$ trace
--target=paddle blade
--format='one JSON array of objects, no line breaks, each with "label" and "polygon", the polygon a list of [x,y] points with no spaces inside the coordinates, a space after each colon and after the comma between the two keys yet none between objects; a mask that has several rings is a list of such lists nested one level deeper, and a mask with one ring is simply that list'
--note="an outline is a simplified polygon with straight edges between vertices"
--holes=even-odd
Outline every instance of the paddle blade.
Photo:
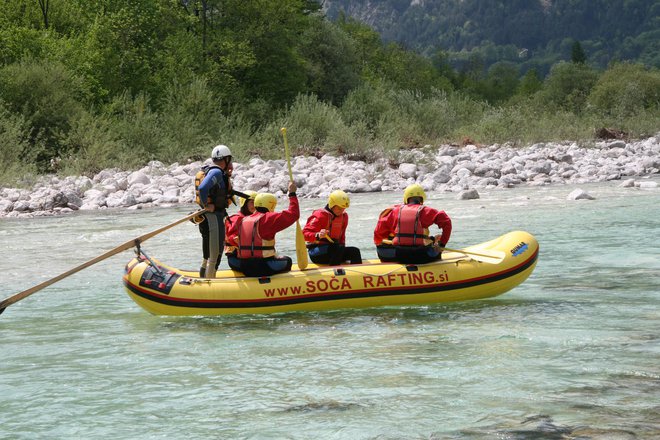
[{"label": "paddle blade", "polygon": [[305,270],[308,265],[308,256],[305,242],[301,227],[299,221],[296,224],[296,246],[297,264],[300,270]]},{"label": "paddle blade", "polygon": [[285,148],[285,155],[287,162],[288,170],[290,178],[290,179],[293,183],[293,177],[291,164],[289,147],[288,145],[287,132],[285,127],[281,127],[280,131],[282,135]]}]

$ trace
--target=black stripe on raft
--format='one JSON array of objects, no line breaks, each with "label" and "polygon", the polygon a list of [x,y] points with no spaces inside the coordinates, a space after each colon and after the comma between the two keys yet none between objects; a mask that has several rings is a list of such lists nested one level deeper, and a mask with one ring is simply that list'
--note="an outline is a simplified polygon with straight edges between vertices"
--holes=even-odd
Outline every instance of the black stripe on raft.
[{"label": "black stripe on raft", "polygon": [[434,292],[457,290],[490,283],[506,279],[525,271],[535,263],[538,257],[538,250],[527,260],[519,265],[504,271],[487,276],[468,280],[458,283],[453,283],[415,288],[400,288],[377,290],[365,290],[346,292],[334,292],[330,291],[317,295],[303,295],[292,297],[273,297],[262,300],[195,300],[170,298],[155,294],[142,289],[124,280],[124,286],[136,295],[157,303],[179,307],[198,308],[248,308],[271,307],[312,302],[400,295],[411,295]]}]

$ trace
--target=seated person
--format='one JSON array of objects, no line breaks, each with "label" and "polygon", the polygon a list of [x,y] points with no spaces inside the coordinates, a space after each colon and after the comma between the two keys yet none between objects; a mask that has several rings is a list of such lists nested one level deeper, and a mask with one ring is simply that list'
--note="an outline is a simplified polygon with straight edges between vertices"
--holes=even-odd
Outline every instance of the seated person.
[{"label": "seated person", "polygon": [[248,190],[243,193],[249,197],[247,198],[240,197],[239,200],[240,207],[239,212],[225,219],[225,246],[224,250],[230,268],[234,270],[239,270],[239,263],[237,255],[238,247],[237,237],[239,220],[255,212],[254,200],[257,194],[255,191]]},{"label": "seated person", "polygon": [[343,190],[336,190],[329,195],[328,202],[324,208],[315,210],[308,219],[304,228],[303,233],[311,261],[317,264],[339,265],[346,261],[352,264],[362,264],[361,253],[357,247],[345,247],[345,234],[348,222],[348,215],[345,211],[351,203],[348,196]]},{"label": "seated person", "polygon": [[[405,264],[421,264],[431,262],[441,258],[441,248],[445,247],[450,237],[452,226],[451,220],[446,213],[423,205],[427,195],[419,184],[408,185],[404,192],[404,204],[391,206],[380,214],[374,233],[374,240],[380,260],[384,262],[399,262]],[[442,230],[442,234],[434,237],[429,236],[429,227],[434,224]]]},{"label": "seated person", "polygon": [[300,216],[298,199],[295,192],[297,188],[294,183],[290,182],[288,187],[289,207],[285,210],[278,213],[274,212],[278,199],[271,193],[259,193],[255,198],[254,204],[256,212],[239,220],[237,228],[237,235],[239,271],[250,277],[262,277],[291,271],[292,259],[287,256],[277,256],[275,249],[275,234],[287,228],[296,222]]}]

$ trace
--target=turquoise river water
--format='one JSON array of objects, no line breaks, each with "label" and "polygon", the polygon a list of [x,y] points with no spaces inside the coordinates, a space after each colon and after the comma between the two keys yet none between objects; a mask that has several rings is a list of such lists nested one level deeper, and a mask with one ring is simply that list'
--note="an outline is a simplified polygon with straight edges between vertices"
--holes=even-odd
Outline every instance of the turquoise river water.
[{"label": "turquoise river water", "polygon": [[[526,282],[506,294],[488,300],[427,306],[226,317],[157,317],[142,310],[124,292],[120,277],[133,252],[126,251],[84,270],[13,305],[0,316],[0,439],[459,439],[660,438],[660,189],[643,190],[617,187],[618,182],[580,185],[597,199],[592,201],[566,201],[573,185],[482,191],[480,200],[458,201],[455,194],[430,193],[428,204],[446,210],[455,223],[450,246],[455,248],[485,241],[512,230],[528,230],[540,240],[541,252],[536,270]],[[38,219],[0,219],[0,282],[3,299],[63,272],[133,238],[184,216],[193,206],[137,211],[101,211]],[[199,233],[188,221],[144,243],[149,255],[183,268],[196,268],[201,252]],[[378,211],[401,198],[399,193],[352,195],[348,240],[362,248],[364,257],[376,257],[371,238]],[[279,252],[295,256],[293,228],[277,235]],[[303,221],[323,200],[302,200]]]}]

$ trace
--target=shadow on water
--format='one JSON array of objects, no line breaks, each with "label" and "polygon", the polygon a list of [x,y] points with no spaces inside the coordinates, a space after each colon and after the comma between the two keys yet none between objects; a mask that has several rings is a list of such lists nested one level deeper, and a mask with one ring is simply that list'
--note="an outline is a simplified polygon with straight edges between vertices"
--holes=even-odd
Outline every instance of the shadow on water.
[{"label": "shadow on water", "polygon": [[606,291],[617,290],[621,291],[630,290],[636,291],[643,290],[651,290],[656,288],[660,279],[658,268],[635,268],[607,267],[601,266],[596,269],[591,267],[565,274],[561,279],[553,279],[552,282],[542,286],[544,290],[572,291],[577,290],[602,290]]},{"label": "shadow on water", "polygon": [[551,416],[541,414],[526,418],[517,426],[491,426],[478,429],[462,430],[447,437],[444,433],[437,437],[432,434],[430,438],[441,438],[477,440],[486,439],[529,440],[562,440],[571,439],[594,440],[629,440],[645,438],[659,438],[654,435],[653,437],[638,437],[636,433],[627,429],[588,427],[590,426],[578,426],[574,427],[556,424]]},{"label": "shadow on water", "polygon": [[161,317],[140,313],[127,315],[127,321],[138,329],[152,331],[207,331],[211,332],[266,331],[275,331],[298,327],[305,328],[338,328],[365,325],[402,325],[432,323],[440,321],[450,321],[491,318],[505,319],[512,313],[519,315],[541,311],[545,312],[553,310],[580,307],[577,303],[560,300],[536,299],[499,299],[493,299],[422,306],[411,306],[358,309],[343,309],[314,312],[289,312],[273,314],[263,314],[214,316]]},{"label": "shadow on water", "polygon": [[366,405],[357,403],[347,402],[342,402],[330,399],[322,399],[324,400],[311,401],[304,403],[287,406],[280,411],[287,413],[301,413],[318,412],[339,411],[358,410],[366,407]]}]

